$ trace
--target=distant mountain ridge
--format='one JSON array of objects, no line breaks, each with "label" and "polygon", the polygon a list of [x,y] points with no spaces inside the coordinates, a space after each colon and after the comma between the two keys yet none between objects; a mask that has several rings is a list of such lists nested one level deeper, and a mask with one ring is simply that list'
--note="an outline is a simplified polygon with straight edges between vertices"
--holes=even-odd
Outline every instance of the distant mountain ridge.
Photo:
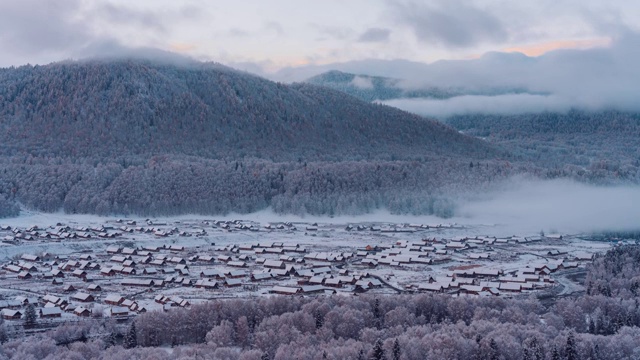
[{"label": "distant mountain ridge", "polygon": [[404,90],[400,85],[401,80],[385,77],[363,75],[359,75],[334,70],[309,78],[304,82],[315,85],[324,86],[343,92],[369,102],[377,100],[387,100],[407,97],[408,98],[423,97],[441,99],[448,98],[459,95],[456,91],[436,88],[432,88],[421,90]]},{"label": "distant mountain ridge", "polygon": [[235,158],[247,156],[274,160],[325,159],[401,158],[432,155],[483,158],[498,154],[495,149],[479,140],[463,135],[444,125],[390,107],[365,103],[329,89],[307,84],[286,85],[273,82],[219,65],[199,63],[176,65],[139,60],[98,60],[58,63],[42,66],[27,66],[0,70],[0,148],[4,155],[24,153],[46,156],[101,157],[127,154],[140,155],[176,154],[212,158]]},{"label": "distant mountain ridge", "polygon": [[526,89],[518,88],[499,88],[501,87],[481,89],[449,88],[437,87],[409,88],[403,85],[404,80],[393,78],[360,74],[348,73],[336,70],[333,70],[314,76],[304,81],[306,83],[326,87],[343,92],[367,102],[400,99],[406,98],[410,99],[414,98],[447,99],[458,96],[469,95],[481,95],[490,96],[510,94],[532,93]]}]

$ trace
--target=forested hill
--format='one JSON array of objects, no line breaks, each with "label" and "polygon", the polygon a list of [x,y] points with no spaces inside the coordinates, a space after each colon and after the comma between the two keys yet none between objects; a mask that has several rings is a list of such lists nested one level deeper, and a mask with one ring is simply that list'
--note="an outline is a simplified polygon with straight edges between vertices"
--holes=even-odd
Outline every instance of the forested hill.
[{"label": "forested hill", "polygon": [[602,173],[601,177],[628,180],[638,184],[640,177],[640,114],[616,111],[589,111],[573,110],[565,113],[553,113],[549,112],[533,114],[505,115],[484,115],[478,114],[454,116],[445,120],[448,124],[469,135],[485,138],[488,142],[504,148],[520,158],[536,161],[548,167],[572,164],[595,173]]},{"label": "forested hill", "polygon": [[173,65],[141,60],[92,60],[88,61],[56,63],[44,66],[25,66],[0,70],[0,150],[4,155],[25,154],[40,156],[100,158],[127,155],[186,155],[210,158],[230,158],[253,157],[279,161],[316,160],[401,159],[435,156],[462,157],[481,159],[498,156],[498,152],[482,141],[462,135],[445,125],[386,106],[370,104],[336,91],[307,84],[283,85],[215,64],[197,63]]}]

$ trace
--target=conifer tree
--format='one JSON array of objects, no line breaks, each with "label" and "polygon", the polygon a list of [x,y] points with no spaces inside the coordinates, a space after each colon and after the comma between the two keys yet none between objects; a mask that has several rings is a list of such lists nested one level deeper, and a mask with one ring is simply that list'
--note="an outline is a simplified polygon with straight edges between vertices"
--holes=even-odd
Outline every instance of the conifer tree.
[{"label": "conifer tree", "polygon": [[383,348],[383,344],[381,339],[378,339],[375,344],[372,356],[372,360],[381,360],[385,359],[385,353]]},{"label": "conifer tree", "polygon": [[393,360],[400,360],[400,356],[401,352],[400,345],[398,339],[396,338],[393,345]]},{"label": "conifer tree", "polygon": [[133,321],[125,337],[124,342],[124,347],[129,349],[137,347],[137,333],[135,325],[135,321],[134,323]]},{"label": "conifer tree", "polygon": [[28,328],[34,327],[37,321],[37,317],[35,309],[33,304],[29,304],[25,309],[24,326]]}]

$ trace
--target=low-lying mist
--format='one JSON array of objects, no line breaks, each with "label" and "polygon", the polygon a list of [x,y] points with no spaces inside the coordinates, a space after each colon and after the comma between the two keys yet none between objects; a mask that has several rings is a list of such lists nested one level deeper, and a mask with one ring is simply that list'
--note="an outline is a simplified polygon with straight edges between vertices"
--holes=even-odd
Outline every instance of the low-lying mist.
[{"label": "low-lying mist", "polygon": [[587,96],[544,95],[523,93],[524,94],[484,95],[464,95],[445,99],[423,98],[402,98],[383,101],[378,102],[419,115],[444,119],[456,115],[481,114],[513,115],[548,112],[553,113],[565,113],[574,109],[585,111],[594,111],[613,110],[635,112],[640,111],[637,100],[629,96],[620,96],[616,98],[608,98],[597,95]]},{"label": "low-lying mist", "polygon": [[270,209],[251,214],[238,215],[234,213],[223,217],[227,219],[242,218],[263,222],[294,221],[336,223],[357,223],[376,222],[437,224],[456,223],[466,225],[497,225],[494,229],[488,230],[492,235],[525,233],[536,234],[542,231],[546,233],[585,233],[605,231],[627,231],[640,229],[640,186],[615,186],[607,187],[587,185],[571,180],[535,180],[520,178],[513,178],[495,187],[494,191],[467,195],[464,200],[458,200],[453,217],[445,219],[434,216],[423,216],[392,214],[388,210],[381,209],[371,213],[355,216],[304,216],[275,214]]},{"label": "low-lying mist", "polygon": [[[492,190],[461,195],[454,202],[453,217],[445,218],[429,215],[394,214],[386,209],[379,209],[358,215],[302,215],[277,213],[270,208],[247,214],[230,213],[223,215],[186,214],[178,216],[152,218],[170,220],[195,220],[199,219],[234,220],[239,219],[256,221],[262,224],[290,221],[292,222],[345,224],[354,223],[415,223],[431,225],[446,224],[483,225],[470,231],[469,234],[511,235],[516,234],[560,233],[565,234],[617,231],[640,231],[640,186],[593,186],[570,180],[533,180],[529,178],[516,177],[495,185]],[[47,226],[57,222],[102,223],[106,217],[95,215],[66,214],[62,212],[46,213],[24,210],[19,217],[3,219],[2,224],[25,226],[38,225]],[[146,218],[134,215],[114,215],[107,218]]]},{"label": "low-lying mist", "polygon": [[476,199],[459,204],[455,214],[468,222],[491,223],[499,224],[521,230],[569,233],[640,230],[640,186],[626,186],[602,187],[583,184],[568,180],[555,180],[543,181],[512,179],[494,191],[477,197]]}]

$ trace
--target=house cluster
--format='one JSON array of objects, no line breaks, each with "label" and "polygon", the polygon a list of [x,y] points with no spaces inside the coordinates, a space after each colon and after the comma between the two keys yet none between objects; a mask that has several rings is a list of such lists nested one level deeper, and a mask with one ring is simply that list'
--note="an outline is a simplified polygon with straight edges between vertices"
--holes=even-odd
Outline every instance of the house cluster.
[{"label": "house cluster", "polygon": [[[443,238],[420,238],[426,229],[454,227],[454,225],[433,225],[411,224],[391,226],[347,226],[347,231],[365,231],[415,234],[403,236],[370,236],[387,239],[382,244],[365,246],[356,250],[347,244],[331,249],[322,244],[303,246],[290,239],[286,241],[261,241],[217,246],[213,244],[187,248],[172,239],[162,240],[158,238],[170,236],[202,236],[212,229],[231,231],[297,230],[292,223],[267,224],[263,226],[241,221],[200,221],[196,224],[168,223],[147,220],[141,224],[130,220],[120,220],[115,223],[89,227],[71,227],[60,224],[46,229],[36,227],[20,230],[4,227],[0,230],[13,235],[20,233],[38,238],[48,233],[48,239],[77,238],[101,238],[120,237],[124,239],[97,244],[105,250],[90,250],[63,256],[25,254],[3,265],[5,279],[20,285],[32,281],[50,285],[45,296],[27,300],[26,304],[36,303],[41,317],[59,317],[66,313],[78,316],[91,316],[93,310],[106,312],[113,317],[131,316],[160,304],[164,310],[190,306],[191,302],[212,297],[213,291],[222,296],[239,291],[255,291],[282,295],[363,292],[387,286],[397,289],[390,279],[376,276],[376,271],[386,274],[407,271],[424,271],[440,273],[415,284],[400,283],[406,290],[482,296],[511,294],[548,287],[553,284],[552,273],[561,269],[576,267],[583,261],[591,261],[591,255],[581,253],[570,255],[560,250],[552,250],[540,255],[540,263],[531,263],[518,270],[506,270],[497,262],[513,252],[511,246],[544,240],[543,237],[512,237],[500,238],[484,236]],[[22,299],[0,301],[3,317],[16,319],[23,315],[25,303]],[[131,238],[128,234],[145,234],[136,246],[121,240]],[[312,234],[318,231],[318,224],[309,224],[303,229]],[[190,228],[183,232],[173,225]],[[412,274],[410,282],[418,282]]]},{"label": "house cluster", "polygon": [[356,256],[361,258],[360,264],[372,267],[377,267],[378,265],[397,266],[402,266],[412,264],[430,265],[448,262],[452,259],[449,255],[450,250],[443,244],[434,244],[430,239],[426,239],[419,242],[411,242],[403,240],[399,241],[392,245],[381,245],[373,246],[369,245],[364,248],[357,251]]},{"label": "house cluster", "polygon": [[368,226],[361,224],[357,225],[356,226],[350,224],[345,227],[345,231],[366,231],[386,233],[410,233],[422,230],[436,229],[455,228],[457,224],[393,224],[381,226],[376,225],[372,225]]},{"label": "house cluster", "polygon": [[[30,298],[22,296],[18,296],[13,300],[4,301],[4,303],[0,302],[0,308],[2,312],[2,317],[7,320],[18,320],[22,318],[25,312],[25,308],[30,304],[36,308],[40,318],[59,318],[66,313],[81,317],[88,317],[94,315],[104,316],[104,309],[95,307],[98,302],[94,295],[82,291],[78,291],[66,298],[50,294],[39,297]],[[108,306],[109,315],[113,317],[119,317],[128,316],[132,313],[141,313],[147,311],[145,307],[139,305],[136,301],[123,298],[122,296],[112,294],[105,297],[103,303]]]},{"label": "house cluster", "polygon": [[504,270],[490,267],[463,267],[450,272],[445,276],[430,277],[427,282],[411,287],[419,291],[458,294],[487,296],[510,295],[527,291],[545,288],[553,285],[554,281],[551,274],[559,270],[578,267],[579,263],[574,261],[560,260],[549,261],[529,264],[522,268],[506,273]]},{"label": "house cluster", "polygon": [[58,225],[45,228],[34,226],[27,228],[23,228],[7,226],[0,226],[0,230],[4,233],[1,239],[4,243],[16,244],[22,241],[35,241],[39,240],[46,241],[59,241],[65,239],[87,239],[96,238],[111,239],[119,237],[123,234],[116,229],[108,225],[104,225],[85,227],[73,227],[60,224],[56,224]]}]

